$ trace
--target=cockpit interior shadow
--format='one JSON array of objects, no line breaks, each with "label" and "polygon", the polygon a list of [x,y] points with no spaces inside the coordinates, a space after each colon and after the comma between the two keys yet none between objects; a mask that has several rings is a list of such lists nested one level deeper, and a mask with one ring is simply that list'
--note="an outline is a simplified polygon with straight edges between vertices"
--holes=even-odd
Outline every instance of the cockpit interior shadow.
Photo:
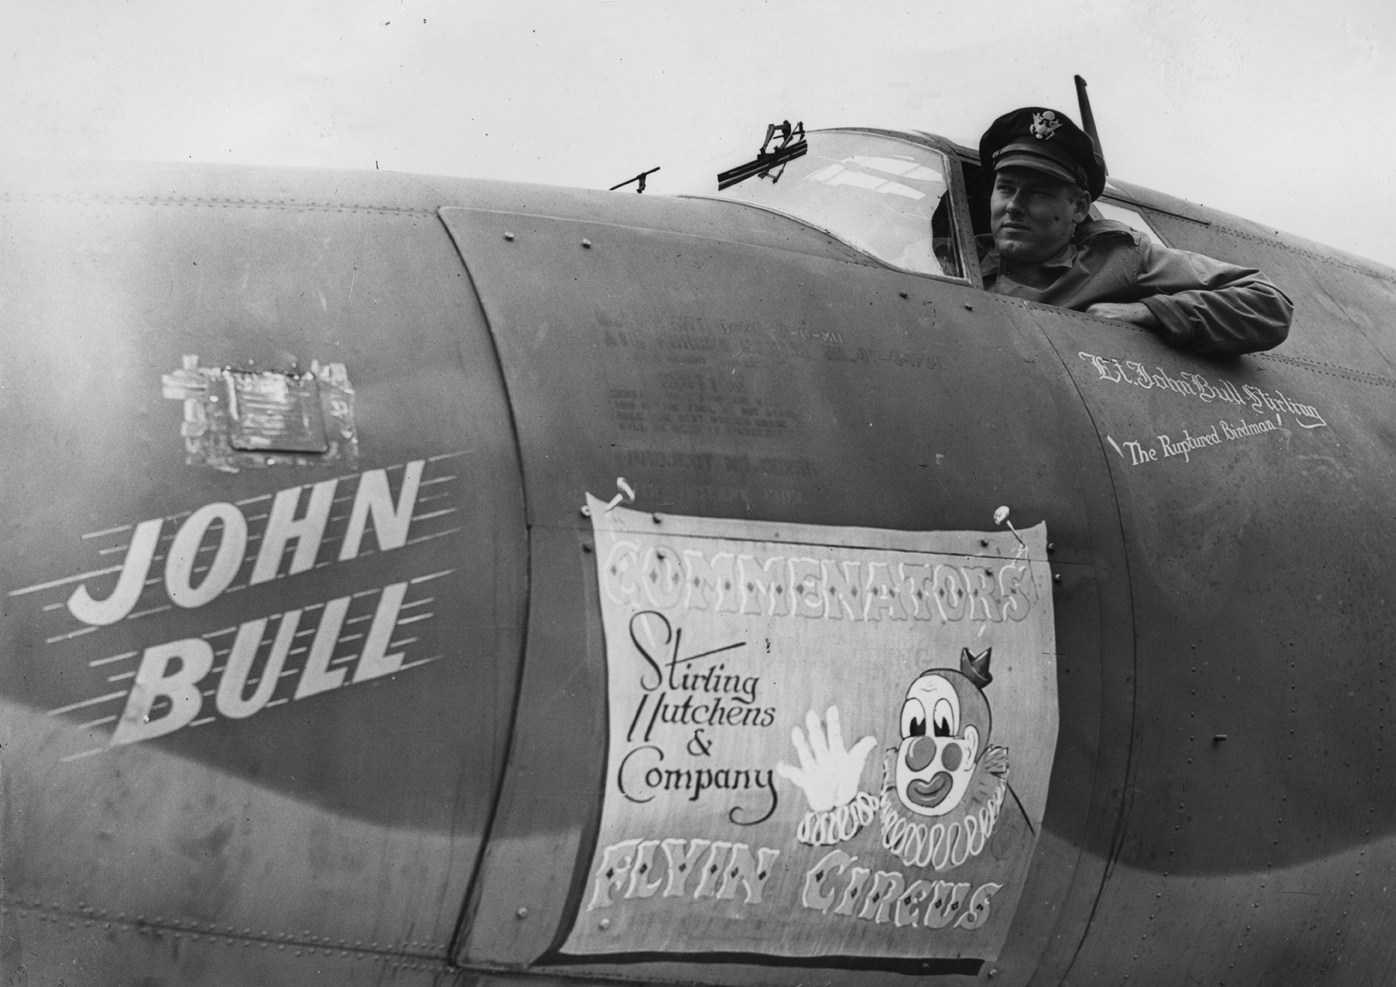
[{"label": "cockpit interior shadow", "polygon": [[962,164],[973,235],[978,236],[991,233],[989,197],[991,192],[991,172],[970,161],[962,159]]},{"label": "cockpit interior shadow", "polygon": [[958,251],[951,218],[950,195],[943,195],[931,217],[932,239],[932,248],[942,273],[954,277],[959,277],[964,274],[958,258]]}]

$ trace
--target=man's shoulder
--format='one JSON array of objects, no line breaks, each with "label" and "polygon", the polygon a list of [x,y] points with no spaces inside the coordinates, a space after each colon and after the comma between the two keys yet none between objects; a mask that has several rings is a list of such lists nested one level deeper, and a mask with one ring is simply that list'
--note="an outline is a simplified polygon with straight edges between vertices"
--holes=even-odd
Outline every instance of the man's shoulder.
[{"label": "man's shoulder", "polygon": [[1107,244],[1113,241],[1118,242],[1128,241],[1137,246],[1143,239],[1143,234],[1126,224],[1115,220],[1103,219],[1095,220],[1091,219],[1081,223],[1077,228],[1072,240],[1079,246]]}]

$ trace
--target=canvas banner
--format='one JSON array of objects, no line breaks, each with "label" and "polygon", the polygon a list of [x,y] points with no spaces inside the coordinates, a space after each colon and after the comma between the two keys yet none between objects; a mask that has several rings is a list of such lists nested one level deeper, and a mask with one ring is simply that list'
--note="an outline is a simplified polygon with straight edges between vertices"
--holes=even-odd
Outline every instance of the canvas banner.
[{"label": "canvas banner", "polygon": [[608,680],[609,735],[601,823],[578,912],[562,951],[573,954],[725,952],[794,957],[996,958],[1016,910],[1041,825],[1058,728],[1055,643],[1045,526],[987,532],[909,532],[650,515],[590,500]]}]

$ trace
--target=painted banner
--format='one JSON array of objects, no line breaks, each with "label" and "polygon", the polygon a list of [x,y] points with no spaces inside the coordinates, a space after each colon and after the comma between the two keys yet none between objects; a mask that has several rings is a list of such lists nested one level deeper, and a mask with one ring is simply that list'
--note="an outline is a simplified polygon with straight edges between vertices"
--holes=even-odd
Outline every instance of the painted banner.
[{"label": "painted banner", "polygon": [[602,820],[578,914],[562,951],[576,955],[666,951],[818,956],[996,959],[1018,903],[1043,816],[1058,727],[1055,644],[1045,527],[991,532],[909,532],[650,515],[591,500],[609,687],[609,740]]}]

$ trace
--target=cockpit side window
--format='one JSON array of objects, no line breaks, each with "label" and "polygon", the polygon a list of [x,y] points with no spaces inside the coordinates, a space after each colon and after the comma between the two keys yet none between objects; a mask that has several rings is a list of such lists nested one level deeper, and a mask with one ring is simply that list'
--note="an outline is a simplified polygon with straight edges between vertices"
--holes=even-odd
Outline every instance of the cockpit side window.
[{"label": "cockpit side window", "polygon": [[1093,216],[1122,222],[1143,235],[1147,239],[1162,246],[1166,246],[1163,240],[1147,221],[1140,212],[1125,205],[1102,197],[1093,203],[1092,210]]},{"label": "cockpit side window", "polygon": [[943,153],[921,144],[860,132],[818,131],[807,134],[809,152],[784,164],[767,177],[751,178],[718,193],[720,197],[763,206],[792,216],[823,229],[893,267],[916,273],[966,279],[965,265],[957,235],[947,172],[950,164]]},{"label": "cockpit side window", "polygon": [[[961,160],[968,196],[968,202],[974,236],[990,234],[991,228],[989,200],[992,188],[992,174],[981,168],[978,163],[967,159]],[[1146,239],[1163,246],[1168,245],[1138,210],[1126,201],[1115,201],[1103,195],[1091,205],[1091,218],[1113,220],[1124,223],[1142,234]],[[1107,196],[1114,187],[1107,183]]]}]

